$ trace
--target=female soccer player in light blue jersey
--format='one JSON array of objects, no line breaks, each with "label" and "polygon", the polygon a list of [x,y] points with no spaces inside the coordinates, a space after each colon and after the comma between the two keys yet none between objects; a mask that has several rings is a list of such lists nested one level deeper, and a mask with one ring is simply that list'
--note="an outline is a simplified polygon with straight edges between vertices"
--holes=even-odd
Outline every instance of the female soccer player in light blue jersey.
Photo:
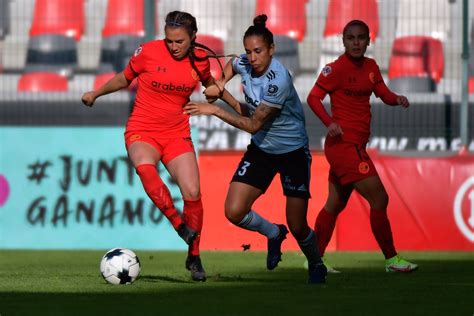
[{"label": "female soccer player in light blue jersey", "polygon": [[[254,18],[254,24],[246,30],[243,40],[246,53],[230,61],[225,67],[223,77],[218,83],[207,88],[205,92],[208,99],[220,97],[230,105],[236,112],[232,113],[212,104],[206,103],[188,103],[184,108],[185,112],[192,115],[214,115],[234,126],[252,134],[251,142],[239,164],[230,184],[225,204],[225,216],[234,224],[244,229],[259,232],[268,238],[267,268],[272,271],[281,259],[281,245],[289,231],[284,224],[272,224],[252,209],[253,203],[266,191],[275,175],[279,173],[286,201],[286,215],[289,228],[309,262],[309,283],[325,283],[327,271],[321,260],[314,231],[307,225],[307,215],[310,181],[311,155],[308,146],[308,139],[305,127],[305,119],[301,102],[294,87],[288,70],[277,60],[272,57],[275,47],[272,34],[265,25],[267,18],[265,14]],[[240,74],[246,103],[242,105],[224,89],[224,84],[236,75]]]}]

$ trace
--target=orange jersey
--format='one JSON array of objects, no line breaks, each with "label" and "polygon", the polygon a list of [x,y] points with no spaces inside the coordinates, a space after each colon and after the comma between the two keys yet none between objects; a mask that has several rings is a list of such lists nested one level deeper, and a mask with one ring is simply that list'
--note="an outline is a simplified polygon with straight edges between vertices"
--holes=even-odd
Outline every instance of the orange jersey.
[{"label": "orange jersey", "polygon": [[330,94],[331,104],[332,120],[340,125],[343,131],[343,136],[344,141],[362,144],[366,143],[370,135],[371,111],[371,107],[369,102],[371,94],[375,91],[378,84],[383,83],[383,79],[378,66],[374,60],[365,56],[361,62],[355,62],[343,53],[338,59],[324,67],[313,88],[311,94],[315,95],[323,100],[326,94]]},{"label": "orange jersey", "polygon": [[[127,130],[144,131],[154,131],[159,132],[161,137],[165,138],[176,137],[186,137],[190,136],[189,116],[183,113],[182,107],[187,103],[197,84],[200,80],[200,77],[193,68],[189,59],[177,60],[173,59],[167,48],[164,40],[155,40],[141,45],[136,51],[124,71],[125,76],[130,83],[137,76],[138,87],[134,107],[127,124]],[[211,78],[209,59],[194,62],[204,82]],[[195,54],[200,59],[206,56],[205,51],[196,49]]]}]

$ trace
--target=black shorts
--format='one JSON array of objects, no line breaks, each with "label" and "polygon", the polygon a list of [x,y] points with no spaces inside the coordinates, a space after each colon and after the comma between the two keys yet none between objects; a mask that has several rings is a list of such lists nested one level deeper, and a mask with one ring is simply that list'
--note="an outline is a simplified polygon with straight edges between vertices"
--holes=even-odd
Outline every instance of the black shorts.
[{"label": "black shorts", "polygon": [[239,182],[248,184],[262,190],[264,192],[268,189],[275,175],[279,172],[283,191],[285,196],[304,198],[309,199],[311,196],[309,191],[310,185],[310,180],[311,164],[312,158],[308,146],[304,146],[291,152],[282,154],[270,154],[259,149],[252,141],[238,166],[231,182]]}]

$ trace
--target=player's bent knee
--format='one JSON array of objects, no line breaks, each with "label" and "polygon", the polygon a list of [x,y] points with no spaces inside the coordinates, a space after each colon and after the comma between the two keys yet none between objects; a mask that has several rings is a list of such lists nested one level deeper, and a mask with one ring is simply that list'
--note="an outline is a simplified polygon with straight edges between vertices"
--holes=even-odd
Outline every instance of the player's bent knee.
[{"label": "player's bent knee", "polygon": [[298,240],[302,240],[306,238],[308,236],[309,232],[309,227],[304,225],[295,225],[289,224],[289,229],[292,235]]},{"label": "player's bent knee", "polygon": [[225,215],[228,220],[234,224],[237,225],[242,221],[246,214],[240,210],[236,208],[227,207],[226,205],[225,210]]},{"label": "player's bent knee", "polygon": [[190,201],[198,200],[201,196],[201,194],[199,186],[196,186],[194,187],[183,188],[182,190],[183,198],[186,200],[192,200]]},{"label": "player's bent knee", "polygon": [[387,208],[389,202],[389,198],[387,194],[385,192],[384,194],[380,194],[374,201],[371,206],[372,209],[383,210]]}]

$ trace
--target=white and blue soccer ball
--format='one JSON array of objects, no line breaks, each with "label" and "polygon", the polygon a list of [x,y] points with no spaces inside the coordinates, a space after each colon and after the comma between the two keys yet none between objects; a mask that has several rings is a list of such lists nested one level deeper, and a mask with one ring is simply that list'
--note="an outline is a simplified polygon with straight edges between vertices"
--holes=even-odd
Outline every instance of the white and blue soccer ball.
[{"label": "white and blue soccer ball", "polygon": [[100,270],[103,277],[108,283],[116,285],[121,284],[132,284],[137,278],[141,270],[141,265],[138,257],[133,251],[123,248],[115,248],[108,251],[102,258],[100,265]]}]

